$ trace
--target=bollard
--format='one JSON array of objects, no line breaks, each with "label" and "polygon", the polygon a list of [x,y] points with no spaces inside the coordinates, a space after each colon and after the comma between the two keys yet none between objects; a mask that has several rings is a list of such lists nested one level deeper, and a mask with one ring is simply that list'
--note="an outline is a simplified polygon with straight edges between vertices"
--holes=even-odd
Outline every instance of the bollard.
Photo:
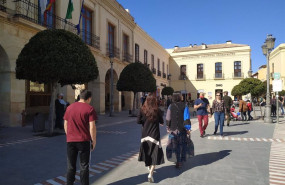
[{"label": "bollard", "polygon": [[22,127],[26,126],[26,112],[24,109],[21,114],[22,118]]}]

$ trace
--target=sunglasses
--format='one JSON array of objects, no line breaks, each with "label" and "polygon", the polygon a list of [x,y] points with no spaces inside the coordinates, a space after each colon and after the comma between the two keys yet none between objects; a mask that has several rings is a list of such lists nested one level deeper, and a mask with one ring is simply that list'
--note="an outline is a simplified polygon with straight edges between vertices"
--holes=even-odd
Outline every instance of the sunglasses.
[{"label": "sunglasses", "polygon": [[219,96],[221,95],[217,95],[215,96]]}]

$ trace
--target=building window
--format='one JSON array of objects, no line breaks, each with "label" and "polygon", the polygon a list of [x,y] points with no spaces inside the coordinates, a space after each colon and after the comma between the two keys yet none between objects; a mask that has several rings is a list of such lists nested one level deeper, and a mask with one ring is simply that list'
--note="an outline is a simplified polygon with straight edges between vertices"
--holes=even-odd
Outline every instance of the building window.
[{"label": "building window", "polygon": [[154,55],[151,55],[151,67],[153,70],[154,66]]},{"label": "building window", "polygon": [[92,31],[92,11],[85,7],[83,7],[82,12],[82,38],[84,42],[90,45],[92,44],[92,35],[91,37]]},{"label": "building window", "polygon": [[113,26],[113,25],[109,23],[108,26],[108,50],[109,56],[110,56],[114,57],[115,53],[115,26]]},{"label": "building window", "polygon": [[165,64],[166,63],[162,62],[162,72],[165,73]]},{"label": "building window", "polygon": [[197,64],[197,79],[202,79],[203,77],[203,64]]},{"label": "building window", "polygon": [[139,45],[137,44],[135,44],[135,62],[139,62]]},{"label": "building window", "polygon": [[160,71],[160,59],[157,59],[158,63],[157,64],[158,71]]},{"label": "building window", "polygon": [[125,34],[123,34],[123,56],[124,60],[130,62],[129,59],[129,36]]},{"label": "building window", "polygon": [[147,59],[148,57],[148,51],[146,50],[144,50],[144,64],[147,64],[148,63]]},{"label": "building window", "polygon": [[234,77],[241,77],[241,61],[235,61],[234,64]]},{"label": "building window", "polygon": [[216,64],[215,62],[215,78],[222,78],[222,63],[221,62],[217,62]]}]

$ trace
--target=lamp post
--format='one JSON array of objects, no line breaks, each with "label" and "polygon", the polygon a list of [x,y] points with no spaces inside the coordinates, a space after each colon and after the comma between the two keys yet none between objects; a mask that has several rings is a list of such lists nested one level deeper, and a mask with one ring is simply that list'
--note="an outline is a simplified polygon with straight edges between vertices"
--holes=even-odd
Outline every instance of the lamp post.
[{"label": "lamp post", "polygon": [[110,74],[111,72],[110,77],[110,110],[109,114],[110,118],[112,116],[113,108],[113,60],[114,56],[113,58],[113,53],[109,53],[111,54],[109,55],[111,68]]},{"label": "lamp post", "polygon": [[272,123],[271,113],[270,96],[270,69],[269,60],[270,52],[273,50],[275,42],[276,39],[271,35],[273,34],[269,34],[266,39],[265,42],[262,46],[262,51],[265,56],[266,56],[267,60],[267,85],[266,102],[266,107],[265,114],[264,123]]}]

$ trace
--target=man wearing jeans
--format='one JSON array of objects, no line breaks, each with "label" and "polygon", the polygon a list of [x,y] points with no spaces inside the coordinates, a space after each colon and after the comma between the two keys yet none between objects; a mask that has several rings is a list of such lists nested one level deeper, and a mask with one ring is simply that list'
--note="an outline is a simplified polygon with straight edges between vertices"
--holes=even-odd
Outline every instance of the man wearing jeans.
[{"label": "man wearing jeans", "polygon": [[[209,103],[208,99],[204,97],[204,93],[200,93],[199,96],[199,98],[195,100],[194,107],[194,109],[197,109],[197,116],[199,124],[200,133],[200,137],[202,137],[204,136],[206,132],[205,131],[207,127],[208,123],[208,115]],[[203,126],[203,122],[204,120],[204,124]]]},{"label": "man wearing jeans", "polygon": [[[73,185],[75,180],[76,166],[77,157],[79,152],[80,164],[80,180],[82,185],[89,185],[89,170],[90,148],[94,150],[96,143],[96,130],[95,121],[97,118],[96,113],[93,107],[89,105],[91,101],[91,97],[92,95],[90,91],[84,90],[80,94],[80,100],[72,104],[68,107],[64,116],[64,127],[67,139],[67,185]],[[89,145],[91,141],[91,146]]]}]

